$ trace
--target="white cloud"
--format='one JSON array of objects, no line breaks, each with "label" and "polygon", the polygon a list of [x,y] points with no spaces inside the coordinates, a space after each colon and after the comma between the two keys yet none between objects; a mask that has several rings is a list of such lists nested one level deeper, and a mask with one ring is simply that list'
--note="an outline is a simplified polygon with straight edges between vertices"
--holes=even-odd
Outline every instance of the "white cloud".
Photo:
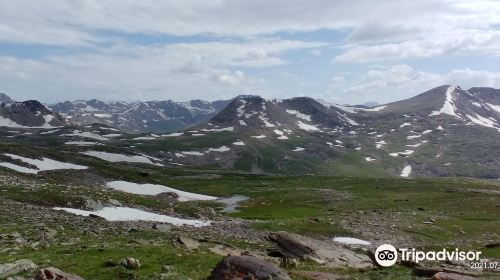
[{"label": "white cloud", "polygon": [[224,71],[225,72],[215,74],[211,77],[213,81],[223,83],[230,85],[239,85],[247,79],[243,72],[239,71],[230,72]]},{"label": "white cloud", "polygon": [[[458,60],[462,54],[480,56],[483,60],[500,55],[500,2],[492,0],[421,0],[417,1],[367,0],[273,0],[162,1],[150,0],[40,0],[36,1],[0,1],[0,43],[22,44],[35,49],[40,45],[46,46],[29,60],[30,55],[0,56],[0,89],[21,98],[41,98],[47,101],[55,101],[63,98],[140,99],[158,99],[221,98],[248,91],[270,95],[279,91],[281,95],[299,91],[312,95],[323,95],[331,71],[344,67],[350,71],[358,72],[372,64],[355,64],[394,59],[399,66],[375,69],[363,74],[339,75],[332,83],[332,89],[346,96],[364,96],[375,100],[376,94],[384,93],[387,100],[405,96],[454,79],[460,84],[498,85],[495,72],[465,69],[450,69],[448,75],[419,71],[403,64],[410,63],[410,59],[452,56]],[[324,42],[309,42],[306,38],[315,38],[333,30],[322,37]],[[312,55],[324,57],[325,65]],[[298,78],[284,79],[285,73]],[[305,32],[318,31],[310,37]],[[362,99],[355,97],[348,102]],[[272,67],[277,71],[265,71]],[[269,82],[264,84],[262,76]],[[336,55],[331,65],[332,55]]]},{"label": "white cloud", "polygon": [[[94,34],[96,30],[122,32],[126,33],[161,34],[184,36],[204,34],[219,36],[240,36],[245,37],[274,33],[284,31],[298,32],[326,29],[334,29],[353,30],[349,40],[356,41],[376,40],[405,37],[411,38],[416,34],[432,33],[445,29],[482,29],[490,27],[500,22],[500,2],[492,0],[422,0],[418,1],[364,0],[317,0],[312,3],[308,0],[277,0],[273,1],[257,0],[253,1],[235,0],[201,1],[193,0],[175,1],[135,0],[42,0],[38,1],[0,1],[0,16],[2,23],[0,30],[0,38],[6,41],[11,40],[50,44],[66,44],[61,39],[72,37],[71,43],[92,41],[92,37],[86,37],[83,33]],[[60,32],[65,32],[66,36],[55,36]]]},{"label": "white cloud", "polygon": [[439,33],[430,33],[418,39],[413,39],[396,43],[392,43],[372,45],[355,45],[347,47],[347,51],[335,58],[335,61],[342,62],[365,62],[380,61],[390,59],[401,59],[419,57],[430,57],[457,54],[466,53],[493,53],[500,54],[500,31],[488,30],[452,30],[454,31]]},{"label": "white cloud", "polygon": [[[277,40],[256,40],[236,43],[232,42],[183,43],[175,44],[142,46],[123,44],[93,52],[48,56],[41,60],[34,60],[6,57],[0,57],[0,82],[3,90],[18,99],[34,98],[52,102],[67,98],[73,99],[88,98],[131,100],[144,99],[170,99],[182,100],[198,98],[211,99],[233,96],[251,89],[259,80],[243,74],[243,69],[268,67],[288,64],[281,56],[291,50],[307,49],[324,45],[324,43]],[[259,50],[260,55],[255,55],[255,50]]]},{"label": "white cloud", "polygon": [[437,86],[448,84],[459,85],[465,89],[476,86],[500,87],[500,72],[478,71],[467,68],[463,69],[453,69],[444,74],[440,74],[415,70],[411,67],[407,65],[402,64],[388,67],[379,67],[360,74],[340,75],[333,77],[327,99],[337,102],[342,103],[360,104],[369,101],[376,101],[380,103],[391,102],[397,100],[409,98]]}]

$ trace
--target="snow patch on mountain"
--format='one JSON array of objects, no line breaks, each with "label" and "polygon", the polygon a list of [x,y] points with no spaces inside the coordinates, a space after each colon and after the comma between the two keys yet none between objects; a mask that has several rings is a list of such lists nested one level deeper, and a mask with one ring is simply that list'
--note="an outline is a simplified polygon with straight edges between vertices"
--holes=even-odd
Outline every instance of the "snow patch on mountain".
[{"label": "snow patch on mountain", "polygon": [[321,130],[317,127],[316,126],[304,123],[302,121],[298,121],[297,124],[298,125],[300,129],[308,131],[319,131]]},{"label": "snow patch on mountain", "polygon": [[222,146],[218,148],[209,148],[206,152],[206,153],[215,152],[227,152],[231,150],[229,147],[225,146]]},{"label": "snow patch on mountain", "polygon": [[410,155],[414,153],[414,150],[406,150],[403,152],[390,153],[389,155],[393,157],[402,156],[406,156]]},{"label": "snow patch on mountain", "polygon": [[298,118],[308,121],[311,121],[311,116],[306,114],[301,113],[298,111],[297,110],[293,110],[287,109],[286,112],[292,115],[294,115]]},{"label": "snow patch on mountain", "polygon": [[106,161],[113,162],[119,162],[140,163],[151,164],[155,165],[162,166],[162,165],[158,163],[154,163],[150,158],[144,156],[134,155],[126,155],[106,152],[98,151],[84,151],[86,152],[81,152],[82,154],[98,158]]},{"label": "snow patch on mountain", "polygon": [[5,117],[0,116],[0,127],[23,128],[30,128],[34,129],[39,128],[41,129],[46,128],[57,128],[54,126],[50,125],[49,121],[52,121],[53,117],[52,115],[45,115],[44,118],[45,122],[43,125],[39,126],[25,126],[17,123],[8,118],[3,118]]},{"label": "snow patch on mountain", "polygon": [[65,145],[82,146],[87,146],[100,145],[100,143],[96,142],[79,141],[68,141],[64,143]]},{"label": "snow patch on mountain", "polygon": [[446,98],[445,102],[443,106],[439,111],[435,111],[430,114],[429,116],[434,116],[442,114],[446,114],[459,118],[461,117],[457,115],[457,109],[454,104],[454,100],[453,94],[458,87],[456,86],[449,86],[446,92]]},{"label": "snow patch on mountain", "polygon": [[178,195],[177,200],[182,202],[186,201],[203,200],[216,200],[217,197],[210,196],[193,193],[182,191],[176,189],[161,185],[155,184],[140,184],[124,181],[113,181],[106,183],[106,186],[115,190],[134,194],[145,195],[157,195],[161,193],[174,193]]},{"label": "snow patch on mountain", "polygon": [[234,127],[227,127],[225,128],[220,128],[206,129],[202,129],[202,131],[207,132],[223,132],[225,131],[230,132],[234,131]]},{"label": "snow patch on mountain", "polygon": [[163,137],[176,137],[181,136],[185,133],[181,132],[176,132],[178,133],[173,133],[161,135]]},{"label": "snow patch on mountain", "polygon": [[500,131],[499,125],[494,121],[487,118],[485,118],[477,114],[476,113],[476,117],[470,116],[472,115],[466,115],[469,120],[476,124],[483,126],[498,129],[496,130]]},{"label": "snow patch on mountain", "polygon": [[412,171],[412,167],[410,165],[406,165],[403,169],[400,175],[402,177],[409,177],[409,175],[410,175]]},{"label": "snow patch on mountain", "polygon": [[88,138],[98,140],[105,141],[110,140],[100,135],[90,132],[82,132],[78,130],[74,130],[73,133],[63,134],[60,135],[63,136],[71,136],[84,138]]},{"label": "snow patch on mountain", "polygon": [[185,225],[197,227],[210,226],[210,221],[193,220],[185,219],[152,213],[137,209],[125,207],[106,207],[100,210],[96,211],[89,211],[71,208],[63,208],[55,207],[54,210],[63,211],[73,214],[87,217],[91,215],[97,216],[105,219],[108,221],[148,221],[172,224],[176,226],[183,226]]},{"label": "snow patch on mountain", "polygon": [[495,105],[490,103],[486,103],[486,105],[487,105],[492,109],[498,113],[500,113],[500,105]]},{"label": "snow patch on mountain", "polygon": [[23,162],[36,167],[36,169],[27,168],[10,163],[2,162],[0,165],[8,168],[13,169],[19,172],[36,174],[41,171],[57,170],[62,169],[74,169],[78,170],[87,169],[89,168],[86,166],[79,165],[57,161],[44,157],[41,160],[37,159],[33,159],[20,156],[13,154],[5,153],[4,155],[9,157],[13,159],[19,160]]}]

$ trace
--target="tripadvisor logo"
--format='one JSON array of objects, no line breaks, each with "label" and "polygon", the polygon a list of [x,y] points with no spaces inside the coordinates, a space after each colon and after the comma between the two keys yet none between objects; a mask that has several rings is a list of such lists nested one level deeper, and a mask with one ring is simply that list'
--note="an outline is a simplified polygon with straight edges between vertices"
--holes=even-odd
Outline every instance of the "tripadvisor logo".
[{"label": "tripadvisor logo", "polygon": [[457,248],[454,250],[443,249],[439,251],[429,251],[425,252],[414,249],[400,248],[398,251],[393,245],[387,244],[383,244],[378,247],[375,252],[375,261],[381,266],[386,267],[394,265],[399,259],[403,261],[411,261],[418,263],[423,260],[434,261],[479,261],[482,252],[478,251],[461,251]]},{"label": "tripadvisor logo", "polygon": [[394,265],[396,262],[398,258],[398,253],[395,247],[389,244],[384,244],[379,246],[376,250],[375,254],[375,258],[378,264],[384,267],[388,267]]}]

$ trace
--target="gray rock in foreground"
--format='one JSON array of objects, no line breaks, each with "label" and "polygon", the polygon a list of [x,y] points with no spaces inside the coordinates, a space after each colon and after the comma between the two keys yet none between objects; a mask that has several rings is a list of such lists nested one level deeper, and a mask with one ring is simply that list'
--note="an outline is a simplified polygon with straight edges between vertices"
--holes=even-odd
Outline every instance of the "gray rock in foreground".
[{"label": "gray rock in foreground", "polygon": [[0,279],[3,279],[20,273],[26,271],[33,270],[37,268],[37,266],[33,261],[26,259],[22,259],[14,262],[15,263],[0,264]]},{"label": "gray rock in foreground", "polygon": [[243,255],[241,256],[227,256],[220,262],[217,265],[213,270],[208,280],[241,280],[245,279],[262,280],[291,280],[287,273],[274,265],[270,263],[253,256]]},{"label": "gray rock in foreground", "polygon": [[336,268],[345,267],[361,269],[368,268],[372,268],[373,264],[368,256],[356,252],[346,248],[323,241],[295,234],[284,232],[277,232],[269,235],[269,239],[277,244],[286,254],[303,259],[308,259],[327,266]]},{"label": "gray rock in foreground", "polygon": [[50,267],[49,268],[45,268],[40,270],[35,278],[35,280],[85,280],[85,279],[77,275],[64,272],[56,268]]}]

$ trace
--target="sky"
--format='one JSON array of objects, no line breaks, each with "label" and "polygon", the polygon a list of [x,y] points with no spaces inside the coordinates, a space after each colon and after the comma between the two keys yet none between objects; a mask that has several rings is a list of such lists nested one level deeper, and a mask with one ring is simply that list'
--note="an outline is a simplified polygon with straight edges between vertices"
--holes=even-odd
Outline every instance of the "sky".
[{"label": "sky", "polygon": [[164,100],[186,101],[192,99],[214,100],[231,98],[241,94],[259,95],[268,98],[284,98],[306,96],[344,104],[360,104],[371,101],[382,103],[408,98],[439,85],[452,84],[467,88],[475,86],[500,87],[500,1],[478,0],[426,0],[412,1],[380,0],[199,0],[34,0],[18,1],[0,0],[0,90],[16,100],[36,99],[48,103],[68,100],[89,99],[133,101]]}]

